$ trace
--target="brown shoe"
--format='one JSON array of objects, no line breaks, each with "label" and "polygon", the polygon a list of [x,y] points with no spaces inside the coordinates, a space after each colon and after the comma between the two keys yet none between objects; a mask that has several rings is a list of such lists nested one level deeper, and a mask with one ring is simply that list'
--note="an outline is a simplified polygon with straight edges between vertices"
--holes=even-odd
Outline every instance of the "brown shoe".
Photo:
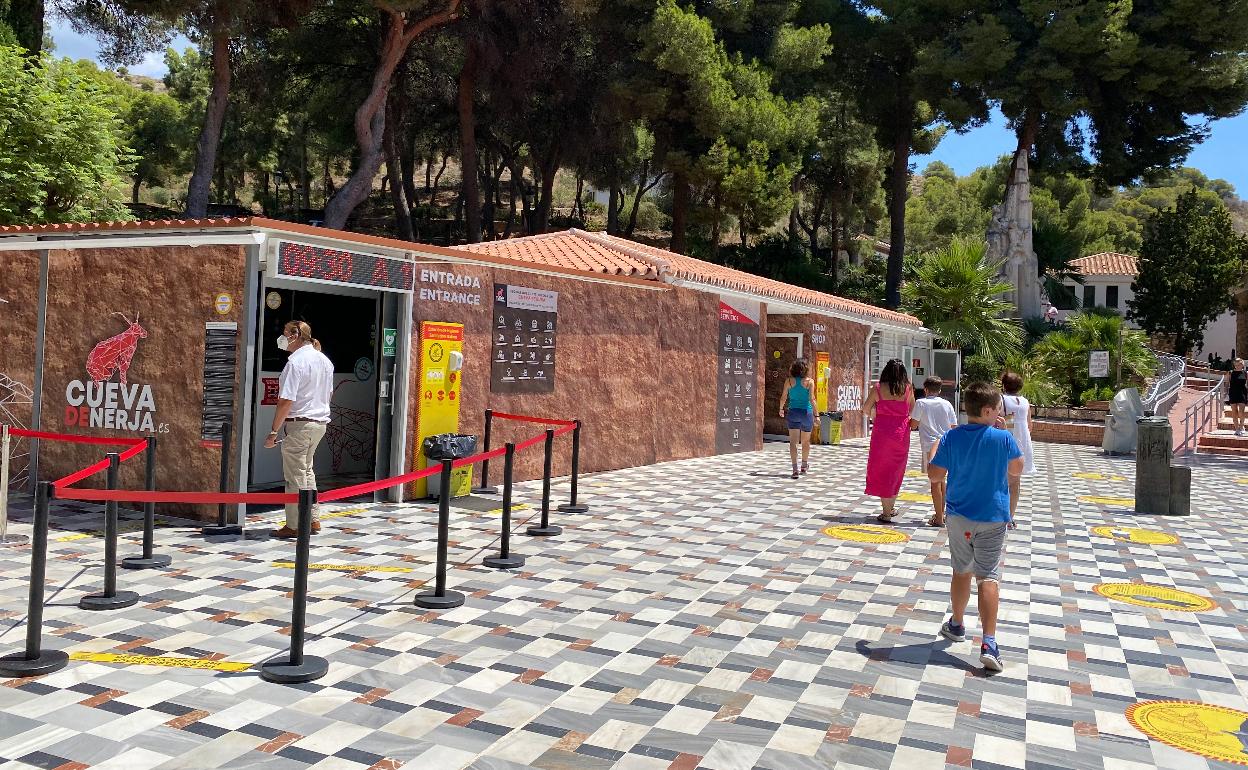
[{"label": "brown shoe", "polygon": [[288,526],[284,526],[272,532],[272,537],[284,539],[292,539],[297,537],[298,531]]},{"label": "brown shoe", "polygon": [[311,525],[311,530],[312,534],[319,534],[321,530],[321,525],[319,521],[313,521]]}]

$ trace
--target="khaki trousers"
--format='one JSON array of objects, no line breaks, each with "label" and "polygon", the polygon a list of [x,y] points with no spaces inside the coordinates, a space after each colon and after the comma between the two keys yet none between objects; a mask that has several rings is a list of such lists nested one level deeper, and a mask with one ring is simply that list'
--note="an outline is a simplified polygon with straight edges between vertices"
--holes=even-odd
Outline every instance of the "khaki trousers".
[{"label": "khaki trousers", "polygon": [[[317,484],[314,469],[314,458],[317,448],[324,436],[327,426],[323,423],[303,421],[290,421],[285,423],[285,439],[281,445],[283,470],[286,493],[296,493],[302,489],[317,489]],[[299,522],[297,504],[285,504],[286,526],[297,530]],[[313,508],[313,520],[316,520],[319,509],[319,504]]]}]

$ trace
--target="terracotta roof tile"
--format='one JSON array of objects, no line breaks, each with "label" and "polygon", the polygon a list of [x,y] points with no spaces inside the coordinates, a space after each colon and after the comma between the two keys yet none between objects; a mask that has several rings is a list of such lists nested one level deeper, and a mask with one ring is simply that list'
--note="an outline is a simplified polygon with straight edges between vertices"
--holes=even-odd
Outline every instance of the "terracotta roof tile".
[{"label": "terracotta roof tile", "polygon": [[1124,254],[1109,252],[1104,252],[1074,260],[1070,263],[1078,273],[1086,276],[1093,275],[1136,276],[1138,272],[1138,261],[1137,257]]},{"label": "terracotta roof tile", "polygon": [[603,233],[591,233],[574,229],[566,231],[463,246],[457,248],[501,257],[609,274],[634,276],[657,280],[665,273],[673,278],[758,296],[764,300],[784,301],[834,313],[845,314],[895,325],[921,328],[921,322],[915,317],[824,293],[788,284]]},{"label": "terracotta roof tile", "polygon": [[200,227],[237,227],[250,225],[258,221],[250,217],[225,218],[183,219],[78,223],[0,226],[0,235],[37,234],[104,231],[147,230]]}]

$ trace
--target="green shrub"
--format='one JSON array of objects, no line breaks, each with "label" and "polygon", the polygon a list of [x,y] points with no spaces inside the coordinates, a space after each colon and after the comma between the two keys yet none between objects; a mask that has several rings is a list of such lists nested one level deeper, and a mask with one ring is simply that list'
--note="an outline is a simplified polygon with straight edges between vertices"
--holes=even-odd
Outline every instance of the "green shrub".
[{"label": "green shrub", "polygon": [[638,208],[637,229],[643,231],[655,231],[666,230],[670,225],[670,218],[660,210],[656,203],[650,199],[643,199]]}]

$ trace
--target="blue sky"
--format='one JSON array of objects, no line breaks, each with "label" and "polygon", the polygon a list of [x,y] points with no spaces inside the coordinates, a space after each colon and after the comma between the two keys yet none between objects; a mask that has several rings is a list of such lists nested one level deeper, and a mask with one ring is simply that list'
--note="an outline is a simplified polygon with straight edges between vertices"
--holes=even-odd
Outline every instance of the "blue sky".
[{"label": "blue sky", "polygon": [[[1186,165],[1198,168],[1209,177],[1224,179],[1233,184],[1241,197],[1248,196],[1248,153],[1244,150],[1248,142],[1248,113],[1212,122],[1209,138],[1195,149],[1186,161]],[[912,161],[919,172],[934,159],[950,165],[959,175],[966,175],[978,167],[992,163],[1000,156],[1014,151],[1016,141],[1002,114],[994,110],[992,119],[988,124],[964,134],[948,133],[932,154],[914,157]]]},{"label": "blue sky", "polygon": [[[1214,122],[1209,139],[1194,150],[1187,162],[1212,178],[1222,178],[1233,184],[1241,196],[1248,197],[1248,153],[1244,150],[1248,141],[1248,113]],[[966,134],[949,133],[931,155],[913,157],[912,161],[920,172],[930,161],[939,160],[948,164],[960,175],[968,174],[978,167],[992,163],[1000,156],[1013,151],[1015,144],[1014,136],[1006,127],[1004,117],[994,110],[993,119],[987,124]],[[56,45],[56,55],[77,59],[97,59],[99,47],[94,37],[77,34],[67,23],[52,15],[50,31]],[[141,64],[130,67],[130,72],[159,78],[166,72],[162,52],[148,55]],[[172,45],[180,49],[190,45],[188,40],[180,36]]]}]

